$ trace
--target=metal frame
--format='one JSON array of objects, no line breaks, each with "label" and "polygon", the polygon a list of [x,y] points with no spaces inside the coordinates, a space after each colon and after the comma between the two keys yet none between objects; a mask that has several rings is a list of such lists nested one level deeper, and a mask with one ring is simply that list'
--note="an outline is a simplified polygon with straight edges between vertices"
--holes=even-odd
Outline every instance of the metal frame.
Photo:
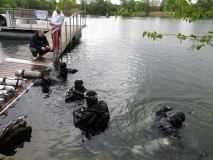
[{"label": "metal frame", "polygon": [[[64,21],[63,25],[59,27],[52,31],[52,35],[53,34],[57,31],[55,30],[61,30],[60,42],[60,47],[59,53],[58,53],[54,51],[55,57],[59,57],[62,52],[63,54],[63,52],[69,43],[71,42],[73,37],[72,36],[72,32],[77,32],[77,31],[82,29],[86,24],[86,12],[87,11],[84,10],[80,11],[67,18],[66,21]],[[63,46],[63,42],[62,44],[61,42],[64,41],[66,42],[64,43],[66,46]],[[54,39],[53,40],[54,42]]]}]

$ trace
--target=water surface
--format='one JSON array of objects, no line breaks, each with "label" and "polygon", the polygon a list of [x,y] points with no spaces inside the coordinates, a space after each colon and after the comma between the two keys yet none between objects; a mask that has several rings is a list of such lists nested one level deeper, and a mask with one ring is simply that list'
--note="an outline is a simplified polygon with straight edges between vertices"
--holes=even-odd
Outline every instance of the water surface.
[{"label": "water surface", "polygon": [[[212,139],[213,131],[212,123],[213,121],[213,95],[211,91],[213,84],[212,64],[213,60],[212,47],[206,47],[199,51],[188,50],[192,43],[188,41],[180,43],[172,36],[166,37],[160,41],[154,41],[141,37],[144,31],[155,31],[163,33],[172,33],[176,34],[180,32],[189,35],[193,33],[201,34],[212,29],[213,20],[199,21],[191,24],[178,20],[163,18],[121,18],[87,17],[87,27],[83,30],[81,39],[79,44],[63,56],[63,61],[67,63],[69,68],[75,68],[79,70],[76,74],[68,76],[68,80],[65,82],[53,87],[49,98],[45,98],[45,94],[41,92],[41,87],[30,88],[29,92],[24,94],[8,111],[8,117],[0,119],[2,124],[20,115],[28,115],[27,119],[33,128],[31,143],[25,143],[24,148],[18,149],[14,157],[15,159],[28,160],[38,160],[75,159],[79,160],[90,159],[124,160],[135,159],[146,159],[167,160],[171,159],[190,160],[199,159],[199,152],[203,152],[207,155],[204,159],[212,159],[213,157],[211,146],[213,145]],[[71,87],[76,79],[82,79],[85,83],[85,87],[97,91],[100,99],[106,101],[109,107],[111,119],[108,128],[102,133],[93,137],[92,140],[87,140],[80,130],[73,125],[73,119],[72,112],[85,103],[64,103],[64,92]],[[174,108],[172,112],[181,111],[185,112],[186,116],[186,121],[185,126],[179,130],[182,137],[183,147],[175,147],[168,145],[166,139],[159,139],[158,133],[150,131],[150,127],[154,119],[155,112],[164,104],[170,104]],[[0,40],[1,49],[0,54],[1,60],[13,52],[20,43],[15,42],[12,48],[2,43],[9,44],[8,41]],[[57,73],[53,66],[52,76],[56,78]]]}]

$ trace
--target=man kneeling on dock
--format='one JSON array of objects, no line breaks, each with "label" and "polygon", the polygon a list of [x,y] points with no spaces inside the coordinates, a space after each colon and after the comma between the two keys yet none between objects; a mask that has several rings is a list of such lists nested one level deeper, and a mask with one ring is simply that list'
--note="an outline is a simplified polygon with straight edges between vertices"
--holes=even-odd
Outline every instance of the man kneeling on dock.
[{"label": "man kneeling on dock", "polygon": [[33,60],[36,60],[37,59],[37,55],[39,54],[38,58],[46,59],[45,54],[51,51],[50,46],[49,48],[49,43],[45,35],[44,34],[44,30],[42,29],[40,29],[36,34],[31,37],[30,44],[30,52],[31,50]]}]

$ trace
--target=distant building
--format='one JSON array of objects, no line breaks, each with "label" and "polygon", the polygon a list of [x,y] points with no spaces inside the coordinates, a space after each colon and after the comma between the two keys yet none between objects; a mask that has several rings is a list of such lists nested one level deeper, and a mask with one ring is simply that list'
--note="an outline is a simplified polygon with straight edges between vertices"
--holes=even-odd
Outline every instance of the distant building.
[{"label": "distant building", "polygon": [[161,5],[161,1],[163,0],[148,0],[151,7],[152,6],[160,6]]}]

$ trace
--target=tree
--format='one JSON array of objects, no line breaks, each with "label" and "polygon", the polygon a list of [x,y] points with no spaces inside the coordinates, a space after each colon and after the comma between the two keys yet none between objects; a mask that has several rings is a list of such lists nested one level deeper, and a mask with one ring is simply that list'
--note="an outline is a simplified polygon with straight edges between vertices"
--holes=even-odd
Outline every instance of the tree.
[{"label": "tree", "polygon": [[[167,0],[165,5],[164,7],[164,11],[168,14],[176,18],[177,19],[182,19],[190,23],[195,21],[199,19],[203,19],[212,18],[213,16],[213,1],[211,0],[198,0],[196,4],[191,3],[191,0],[187,1],[188,0]],[[191,49],[195,49],[199,50],[200,49],[204,46],[209,46],[213,47],[213,31],[207,31],[207,33],[202,35],[203,36],[198,36],[193,34],[189,35],[182,35],[184,34],[180,33],[178,35],[174,35],[180,40],[181,43],[183,40],[189,39],[195,42],[191,47]],[[145,31],[143,34],[143,37],[147,37],[152,39],[154,40],[163,38],[163,36],[168,35],[172,35],[170,34],[159,34],[156,32],[149,32]]]}]

